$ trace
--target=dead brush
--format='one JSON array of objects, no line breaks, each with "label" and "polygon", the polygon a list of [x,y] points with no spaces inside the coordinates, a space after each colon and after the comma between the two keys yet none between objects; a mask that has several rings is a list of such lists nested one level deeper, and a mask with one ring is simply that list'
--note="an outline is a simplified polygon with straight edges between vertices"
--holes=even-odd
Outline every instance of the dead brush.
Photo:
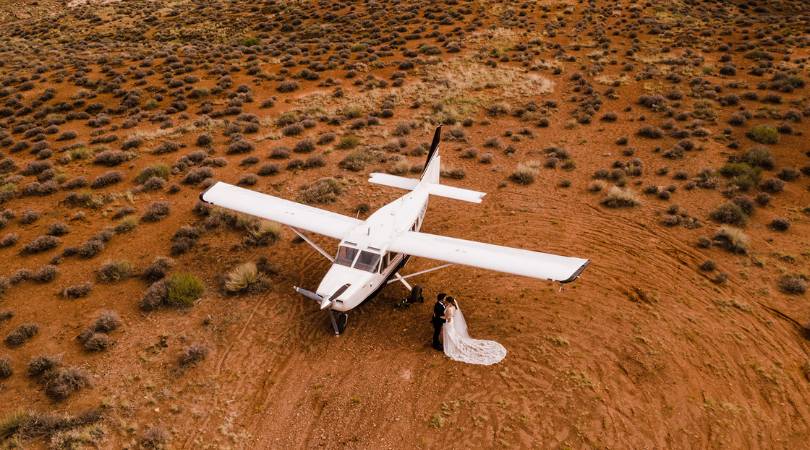
[{"label": "dead brush", "polygon": [[604,206],[610,208],[623,208],[638,206],[640,203],[635,193],[629,190],[620,188],[616,186],[612,186],[608,191],[605,197],[599,202]]},{"label": "dead brush", "polygon": [[251,262],[247,262],[239,265],[232,269],[226,276],[224,286],[225,291],[230,294],[237,294],[252,291],[265,285],[263,275],[259,272],[255,263]]}]

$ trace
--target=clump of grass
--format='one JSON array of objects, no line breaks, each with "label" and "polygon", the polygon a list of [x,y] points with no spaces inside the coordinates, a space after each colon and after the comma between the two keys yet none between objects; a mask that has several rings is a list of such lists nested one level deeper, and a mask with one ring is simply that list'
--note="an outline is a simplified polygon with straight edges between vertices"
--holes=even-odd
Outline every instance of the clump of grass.
[{"label": "clump of grass", "polygon": [[776,128],[766,125],[757,125],[750,129],[746,134],[748,138],[758,143],[765,144],[776,144],[779,140],[779,134]]},{"label": "clump of grass", "polygon": [[117,261],[109,261],[103,264],[99,269],[96,274],[98,281],[104,283],[112,283],[124,280],[124,279],[129,278],[132,273],[132,266],[130,262],[125,260],[119,260]]},{"label": "clump of grass", "polygon": [[248,262],[239,265],[232,269],[226,276],[224,287],[225,291],[232,294],[246,292],[261,281],[261,276],[254,262]]},{"label": "clump of grass", "polygon": [[343,187],[339,181],[334,178],[329,177],[325,178],[322,178],[307,186],[300,192],[299,197],[300,200],[305,203],[318,204],[330,203],[334,202],[343,191]]},{"label": "clump of grass", "polygon": [[335,147],[339,149],[344,150],[352,149],[356,147],[360,144],[360,137],[353,135],[345,135],[340,138],[339,142]]},{"label": "clump of grass", "polygon": [[713,242],[717,245],[732,253],[745,254],[747,253],[749,246],[749,237],[740,229],[725,225],[723,225],[718,230],[713,237]]},{"label": "clump of grass", "polygon": [[751,149],[744,154],[742,158],[743,162],[747,163],[751,166],[769,170],[774,168],[774,161],[770,152],[767,148],[758,146]]},{"label": "clump of grass", "polygon": [[157,164],[145,168],[136,176],[135,180],[137,184],[144,184],[148,180],[154,177],[161,178],[165,180],[168,180],[171,170],[167,165],[163,164]]},{"label": "clump of grass", "polygon": [[517,167],[508,178],[517,184],[526,185],[533,183],[538,173],[538,169],[529,164],[520,163]]},{"label": "clump of grass", "polygon": [[189,273],[178,273],[171,276],[167,281],[167,294],[166,303],[172,306],[191,306],[196,300],[200,298],[204,291],[204,285],[198,277]]},{"label": "clump of grass", "polygon": [[639,205],[640,203],[635,193],[627,189],[622,189],[616,186],[612,186],[608,191],[606,195],[600,202],[603,206],[610,208],[620,208],[633,207]]},{"label": "clump of grass", "polygon": [[761,169],[758,167],[754,167],[749,164],[744,162],[738,163],[727,163],[719,169],[720,174],[730,179],[730,184],[737,186],[741,191],[746,191],[757,185],[760,179],[761,173]]}]

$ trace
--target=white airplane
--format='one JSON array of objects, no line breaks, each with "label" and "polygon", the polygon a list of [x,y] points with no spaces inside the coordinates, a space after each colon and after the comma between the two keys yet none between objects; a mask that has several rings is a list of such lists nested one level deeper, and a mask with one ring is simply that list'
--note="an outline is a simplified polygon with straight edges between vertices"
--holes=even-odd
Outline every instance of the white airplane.
[{"label": "white airplane", "polygon": [[[200,199],[204,202],[286,225],[333,264],[314,292],[295,286],[297,292],[319,303],[321,310],[327,310],[336,336],[344,332],[348,319],[347,312],[374,296],[389,283],[399,281],[411,292],[413,288],[406,279],[457,264],[565,283],[571,282],[578,278],[590,261],[584,259],[560,256],[424,233],[420,232],[430,194],[479,204],[485,193],[440,184],[440,158],[438,150],[442,129],[437,127],[420,180],[372,172],[369,182],[411,191],[371,214],[365,221],[220,182],[216,183],[201,194]],[[399,272],[412,255],[446,262],[440,266],[403,276]],[[337,253],[334,257],[303,234],[302,230],[316,233],[340,240]]]}]

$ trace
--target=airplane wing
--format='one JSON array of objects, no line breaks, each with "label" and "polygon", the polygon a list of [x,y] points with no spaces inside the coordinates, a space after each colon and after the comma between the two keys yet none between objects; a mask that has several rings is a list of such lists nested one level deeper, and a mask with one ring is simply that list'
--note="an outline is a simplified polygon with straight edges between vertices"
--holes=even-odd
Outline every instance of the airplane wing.
[{"label": "airplane wing", "polygon": [[199,195],[201,200],[211,204],[280,223],[295,228],[317,233],[337,239],[342,239],[356,226],[363,222],[350,217],[250,190],[222,182],[218,182]]},{"label": "airplane wing", "polygon": [[565,283],[573,281],[578,277],[588,264],[589,260],[543,253],[430,234],[419,232],[407,231],[395,238],[389,246],[389,251],[453,263],[535,278],[558,281]]}]

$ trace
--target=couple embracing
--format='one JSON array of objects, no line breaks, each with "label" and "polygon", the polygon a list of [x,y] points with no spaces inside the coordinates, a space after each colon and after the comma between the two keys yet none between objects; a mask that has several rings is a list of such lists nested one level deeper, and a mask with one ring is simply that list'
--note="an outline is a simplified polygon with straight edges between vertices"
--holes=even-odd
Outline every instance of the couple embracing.
[{"label": "couple embracing", "polygon": [[443,293],[439,293],[434,308],[432,322],[434,329],[432,345],[434,349],[442,351],[450,358],[454,360],[472,364],[490,365],[500,362],[506,355],[507,351],[502,345],[494,341],[474,339],[469,336],[465,320],[456,299]]}]

